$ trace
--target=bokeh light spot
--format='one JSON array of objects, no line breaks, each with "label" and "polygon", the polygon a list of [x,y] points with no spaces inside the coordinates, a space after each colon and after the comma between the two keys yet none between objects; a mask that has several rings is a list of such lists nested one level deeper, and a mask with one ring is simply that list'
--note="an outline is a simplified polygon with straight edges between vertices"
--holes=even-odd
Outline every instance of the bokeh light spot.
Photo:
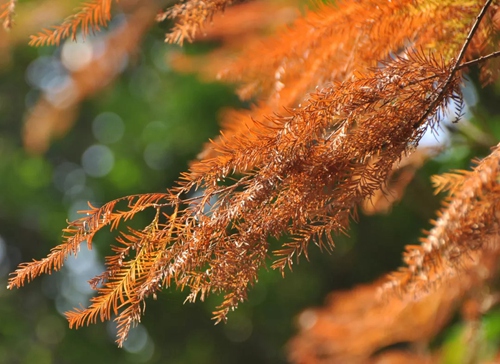
[{"label": "bokeh light spot", "polygon": [[93,54],[91,42],[75,42],[69,38],[64,44],[62,48],[61,57],[62,64],[70,71],[77,71],[88,65],[88,64],[92,59]]},{"label": "bokeh light spot", "polygon": [[101,145],[92,145],[83,153],[82,158],[82,164],[83,168],[88,175],[94,177],[102,177],[108,174],[112,169],[115,162],[113,152],[107,146]]},{"label": "bokeh light spot", "polygon": [[105,112],[98,115],[94,120],[92,124],[92,129],[94,136],[100,143],[107,144],[114,143],[118,141],[122,138],[124,134],[125,126],[123,120],[117,114],[110,112]]}]

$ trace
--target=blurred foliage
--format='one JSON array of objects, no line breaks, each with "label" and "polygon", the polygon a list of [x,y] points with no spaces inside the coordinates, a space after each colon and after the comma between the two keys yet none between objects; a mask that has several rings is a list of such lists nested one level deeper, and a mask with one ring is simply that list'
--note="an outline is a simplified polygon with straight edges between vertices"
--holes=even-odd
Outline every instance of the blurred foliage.
[{"label": "blurred foliage", "polygon": [[[168,52],[179,47],[163,44],[161,30],[155,28],[145,37],[138,54],[131,58],[121,76],[113,83],[84,102],[74,127],[62,138],[54,141],[44,155],[31,155],[24,150],[22,140],[22,123],[28,109],[32,107],[41,91],[28,83],[27,70],[42,57],[59,57],[61,50],[51,47],[36,49],[30,47],[13,32],[9,47],[0,48],[0,58],[9,57],[11,61],[0,65],[0,280],[0,363],[150,363],[285,363],[284,345],[294,332],[294,317],[304,308],[321,304],[327,293],[336,289],[345,289],[362,282],[368,282],[400,266],[402,246],[416,242],[439,205],[430,185],[430,175],[468,166],[472,157],[486,155],[489,147],[463,129],[452,130],[450,147],[420,170],[408,188],[404,199],[387,216],[361,216],[349,233],[336,239],[337,248],[330,256],[312,248],[309,262],[304,260],[283,280],[278,272],[266,271],[251,292],[249,300],[230,316],[227,324],[213,326],[210,311],[221,299],[211,295],[205,303],[183,304],[185,294],[177,291],[163,292],[156,301],[151,299],[142,325],[132,332],[123,350],[115,346],[113,325],[100,323],[77,331],[68,329],[62,312],[80,302],[86,307],[90,291],[84,287],[85,281],[97,273],[111,240],[105,235],[99,236],[96,255],[83,255],[61,272],[38,280],[21,290],[9,291],[5,288],[8,275],[19,262],[41,257],[59,242],[66,219],[74,219],[76,211],[86,207],[86,200],[97,204],[130,194],[159,191],[171,186],[208,139],[216,136],[218,131],[217,115],[224,107],[243,107],[229,86],[218,83],[202,83],[195,76],[175,73],[166,62]],[[500,139],[498,91],[490,87],[481,92],[480,100],[470,120],[476,129],[496,140]],[[500,344],[500,311],[494,310],[483,318],[475,334],[481,335],[486,355]],[[111,155],[112,167],[102,176],[94,176],[85,171],[83,155],[96,144]],[[445,363],[462,363],[461,338],[467,329],[463,324],[456,324],[443,335]],[[99,117],[115,121],[111,129],[99,128]],[[203,52],[205,47],[189,46],[188,53]],[[115,140],[116,128],[124,130],[121,139]]]}]

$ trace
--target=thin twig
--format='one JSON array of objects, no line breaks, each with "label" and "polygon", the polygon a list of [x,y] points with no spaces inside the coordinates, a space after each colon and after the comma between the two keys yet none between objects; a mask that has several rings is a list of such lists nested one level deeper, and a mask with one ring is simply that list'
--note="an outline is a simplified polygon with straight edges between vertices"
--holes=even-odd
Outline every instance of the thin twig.
[{"label": "thin twig", "polygon": [[466,50],[478,28],[478,27],[488,8],[491,4],[492,0],[487,0],[477,17],[474,24],[469,32],[469,33],[464,43],[457,59],[455,67],[452,70],[450,77],[453,77],[455,72],[457,71],[459,66],[458,65],[462,60],[465,55]]},{"label": "thin twig", "polygon": [[463,66],[459,65],[465,55],[465,53],[476,31],[488,8],[491,4],[492,0],[487,0],[483,6],[468,34],[466,39],[463,45],[452,69],[441,90],[438,94],[434,101],[430,104],[426,111],[423,115],[415,125],[417,127],[421,125],[429,116],[440,101],[455,77],[457,71]]},{"label": "thin twig", "polygon": [[489,54],[467,62],[465,62],[458,66],[457,69],[460,70],[467,67],[471,66],[484,61],[488,59],[500,56],[500,51],[496,51],[494,52]]},{"label": "thin twig", "polygon": [[[500,55],[500,51],[496,51],[489,54],[463,63],[458,66],[457,65],[457,70],[461,70],[463,69],[474,65],[485,61],[492,58],[499,57]],[[430,79],[436,78],[440,76],[441,75],[437,74],[429,76],[412,81],[405,84],[406,87],[409,86],[421,83]]]}]

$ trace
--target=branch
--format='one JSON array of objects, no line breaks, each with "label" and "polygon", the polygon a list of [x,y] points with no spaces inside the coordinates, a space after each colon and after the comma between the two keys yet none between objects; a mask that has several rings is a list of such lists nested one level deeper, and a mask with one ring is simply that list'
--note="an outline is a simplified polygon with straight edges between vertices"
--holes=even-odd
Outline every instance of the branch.
[{"label": "branch", "polygon": [[493,58],[500,56],[500,51],[496,51],[487,55],[479,57],[479,58],[466,62],[463,63],[457,67],[457,70],[461,70],[468,67],[479,63],[487,60]]},{"label": "branch", "polygon": [[[99,208],[95,208],[89,204],[90,209],[86,211],[80,211],[87,214],[86,216],[77,220],[70,222],[67,228],[63,230],[64,234],[64,242],[52,249],[51,253],[45,258],[21,264],[15,272],[10,275],[8,289],[18,288],[24,285],[25,281],[29,282],[42,274],[51,274],[51,272],[60,270],[66,258],[71,254],[76,256],[79,251],[81,244],[86,241],[90,250],[94,235],[105,226],[109,226],[111,231],[116,229],[121,222],[132,219],[136,214],[148,208],[157,208],[171,204],[171,195],[162,193],[152,193],[154,194],[133,195],[117,199],[109,202]],[[117,204],[126,201],[128,210],[122,211],[116,209]]]},{"label": "branch", "polygon": [[493,0],[487,0],[483,6],[467,36],[467,37],[461,49],[453,67],[452,67],[451,71],[440,92],[423,115],[419,121],[417,125],[421,125],[429,116],[435,110],[435,106],[439,104],[447,90],[452,83],[459,69],[459,64],[462,60],[469,45],[474,35],[477,30],[480,23],[492,1]]},{"label": "branch", "polygon": [[69,37],[75,42],[77,34],[79,30],[84,38],[91,32],[99,31],[101,26],[106,26],[111,18],[110,8],[112,0],[93,0],[83,5],[77,13],[67,17],[61,25],[50,28],[31,36],[29,44],[33,46],[50,45],[58,45],[62,39]]}]

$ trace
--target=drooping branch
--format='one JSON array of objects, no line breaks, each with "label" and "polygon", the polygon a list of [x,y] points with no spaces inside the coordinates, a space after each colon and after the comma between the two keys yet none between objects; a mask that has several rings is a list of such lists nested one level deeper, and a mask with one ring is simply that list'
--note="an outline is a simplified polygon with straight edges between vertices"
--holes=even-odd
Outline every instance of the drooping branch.
[{"label": "drooping branch", "polygon": [[[269,236],[277,238],[285,236],[290,240],[277,252],[278,258],[274,266],[282,271],[292,264],[292,258],[306,252],[311,242],[328,247],[333,245],[330,234],[344,232],[348,225],[350,215],[357,205],[381,187],[395,162],[415,145],[427,125],[433,125],[450,97],[457,97],[459,79],[456,79],[456,87],[447,91],[432,119],[421,125],[416,124],[430,103],[441,94],[441,83],[424,77],[424,81],[407,87],[406,81],[430,72],[443,82],[448,76],[447,66],[435,60],[428,59],[421,55],[411,54],[408,59],[396,59],[371,75],[337,85],[310,95],[310,101],[301,108],[289,110],[290,115],[268,123],[274,127],[260,122],[260,133],[232,141],[219,151],[219,157],[195,163],[179,191],[188,191],[196,186],[203,189],[203,202],[192,212],[200,221],[194,225],[197,238],[204,242],[204,249],[212,249],[222,262],[227,248],[218,254],[218,248],[234,245],[247,251],[267,249],[265,242]],[[228,274],[215,265],[206,283],[208,287],[219,274],[221,282]],[[240,272],[245,270],[246,260],[231,263],[231,270]],[[207,201],[216,198],[209,219],[203,212]],[[243,178],[226,188],[223,183],[238,174],[244,174]],[[231,306],[227,305],[221,313],[222,318]],[[193,252],[191,246],[185,251]]]},{"label": "drooping branch", "polygon": [[[269,251],[269,237],[285,237],[289,242],[275,252],[278,258],[273,266],[283,272],[302,254],[306,254],[311,242],[326,248],[333,248],[332,233],[343,233],[348,227],[350,218],[357,206],[379,189],[398,160],[415,146],[427,126],[437,123],[450,98],[458,98],[460,79],[454,78],[453,87],[441,92],[451,68],[443,61],[412,53],[405,58],[396,58],[376,71],[311,94],[309,102],[300,108],[289,110],[289,116],[274,115],[277,127],[261,123],[260,133],[227,145],[217,158],[197,162],[178,187],[167,193],[128,197],[128,210],[117,211],[118,200],[90,210],[89,215],[70,224],[66,241],[44,260],[21,265],[10,281],[10,287],[16,287],[40,274],[59,269],[67,255],[76,253],[80,243],[86,240],[90,244],[95,233],[105,225],[113,228],[148,207],[174,206],[177,212],[167,217],[167,222],[153,224],[140,231],[132,231],[119,239],[120,247],[114,248],[115,256],[107,260],[107,271],[92,281],[93,287],[102,282],[103,287],[88,309],[76,310],[67,315],[75,327],[101,319],[109,319],[111,313],[119,311],[117,318],[120,328],[119,345],[124,341],[129,328],[140,319],[140,302],[162,287],[169,287],[173,284],[190,289],[189,301],[213,293],[224,293],[224,300],[214,314],[217,321],[225,320],[227,313],[247,297],[248,288],[257,280],[257,272],[264,263]],[[437,97],[441,99],[430,118],[419,125],[422,115]],[[200,197],[182,200],[183,195],[200,188]],[[421,82],[409,83],[420,76]],[[132,245],[135,256],[130,255]]]}]

